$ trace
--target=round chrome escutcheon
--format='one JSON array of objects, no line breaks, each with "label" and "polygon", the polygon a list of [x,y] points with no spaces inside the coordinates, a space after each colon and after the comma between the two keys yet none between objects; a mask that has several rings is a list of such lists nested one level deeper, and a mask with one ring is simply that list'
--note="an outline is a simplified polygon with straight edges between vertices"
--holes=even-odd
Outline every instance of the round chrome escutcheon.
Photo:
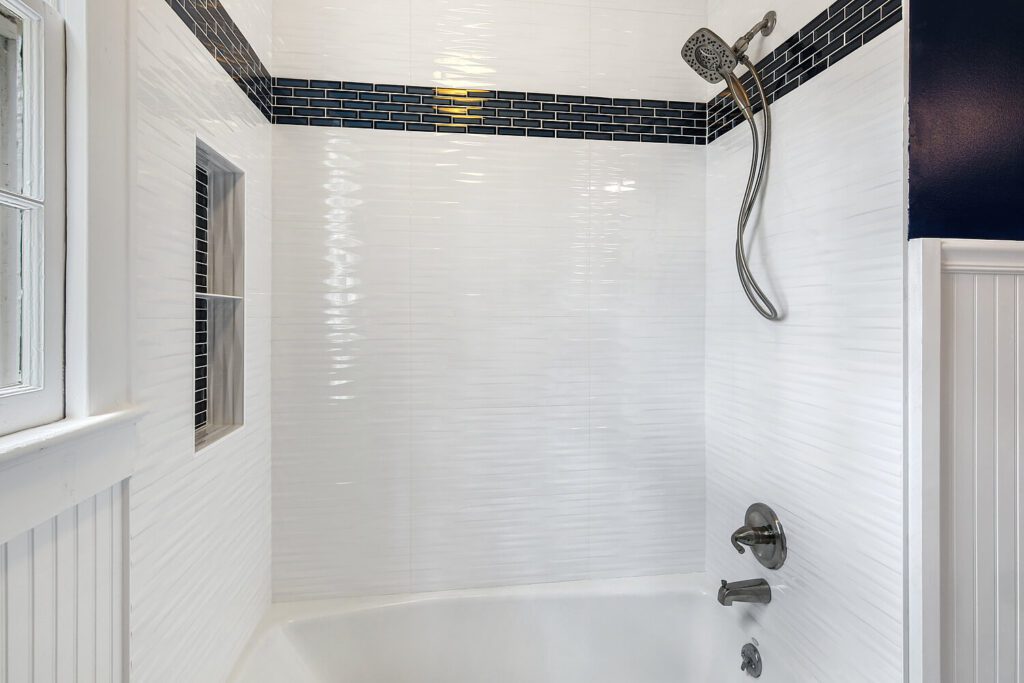
[{"label": "round chrome escutcheon", "polygon": [[778,517],[771,508],[762,503],[755,503],[747,509],[745,521],[746,525],[751,528],[768,527],[773,531],[775,538],[772,544],[758,544],[751,547],[752,553],[763,566],[769,569],[776,570],[783,566],[787,557],[787,546],[786,537],[781,523]]}]

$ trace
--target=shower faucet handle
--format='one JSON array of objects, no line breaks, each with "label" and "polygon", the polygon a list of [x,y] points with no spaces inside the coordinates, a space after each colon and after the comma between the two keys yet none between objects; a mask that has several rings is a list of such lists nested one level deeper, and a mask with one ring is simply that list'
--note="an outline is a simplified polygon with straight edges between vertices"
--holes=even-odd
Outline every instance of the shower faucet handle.
[{"label": "shower faucet handle", "polygon": [[745,517],[745,526],[739,528],[732,534],[730,539],[733,546],[741,555],[745,553],[745,546],[750,547],[755,558],[767,569],[778,569],[782,567],[787,557],[787,543],[785,534],[780,521],[772,509],[761,503],[756,503],[748,508]]},{"label": "shower faucet handle", "polygon": [[745,550],[743,546],[749,546],[773,544],[775,541],[775,534],[772,528],[766,526],[760,527],[753,527],[745,526],[736,530],[731,537],[731,542],[733,546],[739,554],[744,554]]}]

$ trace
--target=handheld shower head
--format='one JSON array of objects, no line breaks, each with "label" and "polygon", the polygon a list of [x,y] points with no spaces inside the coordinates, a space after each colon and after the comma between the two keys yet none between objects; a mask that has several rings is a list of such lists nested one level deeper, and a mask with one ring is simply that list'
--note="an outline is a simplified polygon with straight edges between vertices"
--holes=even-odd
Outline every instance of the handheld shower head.
[{"label": "handheld shower head", "polygon": [[[736,105],[750,126],[754,147],[749,178],[737,222],[737,236],[735,253],[737,268],[743,290],[750,302],[761,316],[769,320],[780,320],[779,312],[757,282],[749,267],[745,241],[746,229],[761,189],[768,163],[771,141],[771,118],[765,88],[754,64],[746,55],[750,42],[759,32],[766,37],[775,29],[777,14],[771,11],[747,33],[730,46],[722,38],[708,28],[699,28],[685,43],[681,52],[683,59],[697,74],[714,85],[725,80]],[[760,96],[760,102],[764,115],[764,130],[763,143],[759,144],[760,135],[751,101],[735,70],[741,63],[748,69]]]},{"label": "handheld shower head", "polygon": [[722,82],[728,73],[732,73],[741,61],[752,39],[760,32],[764,37],[770,35],[775,27],[777,19],[775,11],[769,11],[764,18],[731,47],[718,35],[707,28],[700,28],[687,40],[681,51],[684,61],[708,82],[715,84]]},{"label": "handheld shower head", "polygon": [[688,39],[681,50],[681,54],[685,62],[699,75],[709,82],[715,84],[722,82],[727,74],[732,72],[738,66],[738,59],[732,48],[719,36],[708,28],[700,28]]}]

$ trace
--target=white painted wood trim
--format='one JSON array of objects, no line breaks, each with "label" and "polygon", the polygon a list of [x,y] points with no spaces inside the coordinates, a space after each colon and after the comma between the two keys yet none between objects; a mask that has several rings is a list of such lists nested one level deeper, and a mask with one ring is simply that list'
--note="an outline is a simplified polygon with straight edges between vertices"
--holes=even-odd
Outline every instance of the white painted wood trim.
[{"label": "white painted wood trim", "polygon": [[940,519],[942,423],[943,275],[953,273],[999,274],[1024,274],[1024,242],[972,240],[921,239],[910,241],[908,250],[907,359],[907,548],[907,612],[906,635],[909,683],[933,683],[943,680],[940,654],[943,650],[941,629],[942,615]]},{"label": "white painted wood trim", "polygon": [[20,432],[0,438],[0,469],[6,463],[58,446],[78,438],[83,438],[110,429],[115,429],[128,424],[135,424],[143,414],[139,409],[128,409],[98,416],[76,419],[68,419]]},{"label": "white painted wood trim", "polygon": [[136,443],[136,423],[143,413],[137,410],[127,410],[108,415],[80,420],[70,420],[8,437],[0,452],[0,544],[15,537],[125,479],[132,475]]},{"label": "white painted wood trim", "polygon": [[933,683],[939,680],[938,646],[940,642],[939,583],[939,547],[936,541],[936,521],[939,517],[940,490],[939,459],[941,412],[940,388],[941,366],[941,294],[942,248],[939,240],[911,240],[908,249],[907,365],[907,422],[906,500],[907,558],[906,620],[909,683]]},{"label": "white painted wood trim", "polygon": [[932,239],[920,241],[937,243],[941,252],[941,264],[943,272],[1006,273],[1024,273],[1024,242],[985,240],[945,240]]}]

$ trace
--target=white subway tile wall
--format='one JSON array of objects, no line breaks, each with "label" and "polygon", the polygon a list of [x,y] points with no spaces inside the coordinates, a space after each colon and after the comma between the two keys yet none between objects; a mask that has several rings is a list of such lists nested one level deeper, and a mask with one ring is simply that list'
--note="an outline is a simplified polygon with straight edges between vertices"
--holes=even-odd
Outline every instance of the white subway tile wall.
[{"label": "white subway tile wall", "polygon": [[762,501],[776,508],[791,542],[786,567],[766,576],[773,585],[773,602],[769,606],[733,607],[758,640],[776,681],[895,683],[903,680],[903,257],[905,246],[903,32],[890,31],[775,104],[771,172],[754,239],[753,267],[787,314],[783,324],[766,323],[753,312],[737,284],[733,255],[736,213],[750,159],[750,133],[739,127],[708,146],[707,375],[707,429],[708,571],[731,581],[765,575],[749,554],[739,556],[727,541],[751,502]]},{"label": "white subway tile wall", "polygon": [[[140,683],[221,683],[270,603],[270,266],[271,125],[163,0],[133,2],[137,64],[134,149],[136,161],[133,194],[133,398],[147,412],[139,423],[138,456],[130,487],[130,581],[131,680]],[[246,426],[196,455],[194,445],[194,299],[196,136],[246,173]],[[258,34],[270,36],[269,2],[256,2],[251,15]]]},{"label": "white subway tile wall", "polygon": [[571,142],[435,135],[395,136],[363,131],[276,127],[274,217],[274,574],[277,599],[421,590],[700,570],[703,565],[703,241],[704,151],[698,147]]},{"label": "white subway tile wall", "polygon": [[274,75],[283,76],[466,88],[501,89],[706,102],[706,84],[692,76],[678,55],[683,40],[704,23],[706,9],[704,0],[638,0],[625,9],[621,3],[580,0],[541,0],[470,2],[462,0],[381,0],[371,3],[355,3],[348,0],[276,0],[274,16]]}]

